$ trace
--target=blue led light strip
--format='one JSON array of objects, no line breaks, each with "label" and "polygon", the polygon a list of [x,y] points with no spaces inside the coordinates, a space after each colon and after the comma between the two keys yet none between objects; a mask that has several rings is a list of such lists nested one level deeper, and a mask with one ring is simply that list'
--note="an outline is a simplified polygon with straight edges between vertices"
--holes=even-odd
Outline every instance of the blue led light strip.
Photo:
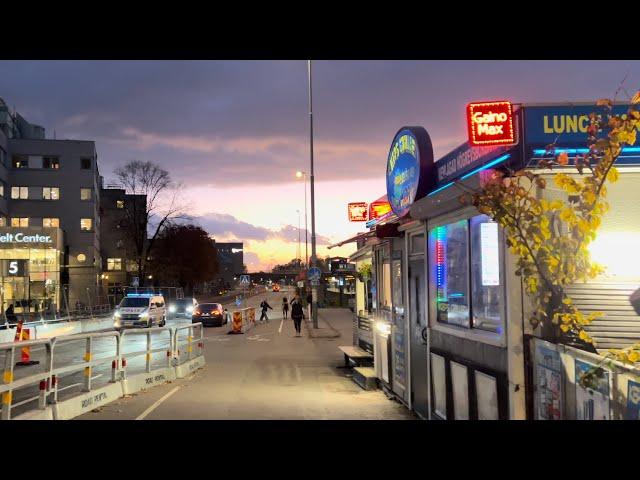
[{"label": "blue led light strip", "polygon": [[[490,168],[498,164],[503,162],[512,156],[509,154],[505,154],[482,166],[475,169],[461,177],[460,180],[464,180],[482,171]],[[433,191],[426,196],[431,196],[453,185],[455,182],[452,181]]]},{"label": "blue led light strip", "polygon": [[[556,153],[588,153],[590,149],[584,148],[557,148],[553,150]],[[622,147],[622,153],[640,153],[640,147]],[[551,155],[552,153],[544,149],[534,149],[534,154],[539,155],[543,155],[547,154]]]}]

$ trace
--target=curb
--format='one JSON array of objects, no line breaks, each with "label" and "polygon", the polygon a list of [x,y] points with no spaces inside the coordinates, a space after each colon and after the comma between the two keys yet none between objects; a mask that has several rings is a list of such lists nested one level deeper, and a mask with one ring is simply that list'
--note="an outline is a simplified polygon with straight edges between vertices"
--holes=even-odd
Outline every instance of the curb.
[{"label": "curb", "polygon": [[324,316],[321,316],[319,310],[318,315],[322,320],[329,327],[328,329],[320,327],[319,329],[313,329],[311,320],[304,322],[308,333],[311,338],[337,338],[341,336],[340,332],[333,327],[327,320]]}]

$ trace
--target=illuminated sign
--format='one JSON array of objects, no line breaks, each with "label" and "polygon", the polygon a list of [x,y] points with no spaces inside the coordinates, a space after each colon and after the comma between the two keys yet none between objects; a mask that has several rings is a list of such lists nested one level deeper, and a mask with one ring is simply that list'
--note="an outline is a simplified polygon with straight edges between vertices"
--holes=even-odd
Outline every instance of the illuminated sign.
[{"label": "illuminated sign", "polygon": [[27,267],[27,259],[19,259],[17,260],[2,260],[2,268],[3,276],[23,277],[28,275]]},{"label": "illuminated sign", "polygon": [[348,203],[348,215],[349,221],[354,222],[360,222],[368,220],[368,207],[367,203],[363,202]]},{"label": "illuminated sign", "polygon": [[371,203],[369,207],[369,219],[372,220],[379,218],[392,211],[389,202],[385,201],[377,201]]},{"label": "illuminated sign", "polygon": [[392,210],[399,218],[408,213],[410,207],[416,199],[425,195],[434,182],[433,169],[434,165],[432,144],[427,131],[421,127],[404,127],[397,132],[392,143],[388,154],[386,175],[387,197]]},{"label": "illuminated sign", "polygon": [[499,244],[498,229],[498,224],[493,222],[480,223],[481,264],[482,286],[496,286],[500,284]]},{"label": "illuminated sign", "polygon": [[8,233],[0,234],[0,243],[53,243],[53,238],[49,235],[44,235],[38,234],[28,235],[22,232],[16,233]]},{"label": "illuminated sign", "polygon": [[516,143],[512,106],[510,102],[506,101],[471,103],[467,105],[467,122],[469,134],[469,143],[474,146],[487,145],[512,145]]}]

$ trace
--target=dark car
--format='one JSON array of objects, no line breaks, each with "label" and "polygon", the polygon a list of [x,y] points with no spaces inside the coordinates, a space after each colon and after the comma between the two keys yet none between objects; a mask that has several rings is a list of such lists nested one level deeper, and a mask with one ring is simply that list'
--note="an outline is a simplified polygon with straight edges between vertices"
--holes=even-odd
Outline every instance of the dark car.
[{"label": "dark car", "polygon": [[185,298],[181,299],[175,299],[170,301],[168,307],[169,316],[172,318],[182,317],[187,318],[191,317],[197,305],[197,302],[195,298]]},{"label": "dark car", "polygon": [[196,306],[194,309],[192,317],[192,323],[200,322],[205,326],[222,326],[227,323],[225,311],[222,305],[218,303],[204,303]]}]

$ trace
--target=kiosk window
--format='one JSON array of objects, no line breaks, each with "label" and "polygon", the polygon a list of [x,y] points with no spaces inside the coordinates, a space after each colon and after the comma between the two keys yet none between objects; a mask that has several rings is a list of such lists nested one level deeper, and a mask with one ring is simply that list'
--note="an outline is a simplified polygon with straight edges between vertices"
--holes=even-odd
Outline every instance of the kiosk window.
[{"label": "kiosk window", "polygon": [[431,230],[429,236],[429,260],[435,297],[436,317],[438,322],[501,333],[502,329],[502,315],[503,293],[501,273],[499,230],[498,225],[485,215],[479,215],[471,218],[448,224],[439,226]]}]

